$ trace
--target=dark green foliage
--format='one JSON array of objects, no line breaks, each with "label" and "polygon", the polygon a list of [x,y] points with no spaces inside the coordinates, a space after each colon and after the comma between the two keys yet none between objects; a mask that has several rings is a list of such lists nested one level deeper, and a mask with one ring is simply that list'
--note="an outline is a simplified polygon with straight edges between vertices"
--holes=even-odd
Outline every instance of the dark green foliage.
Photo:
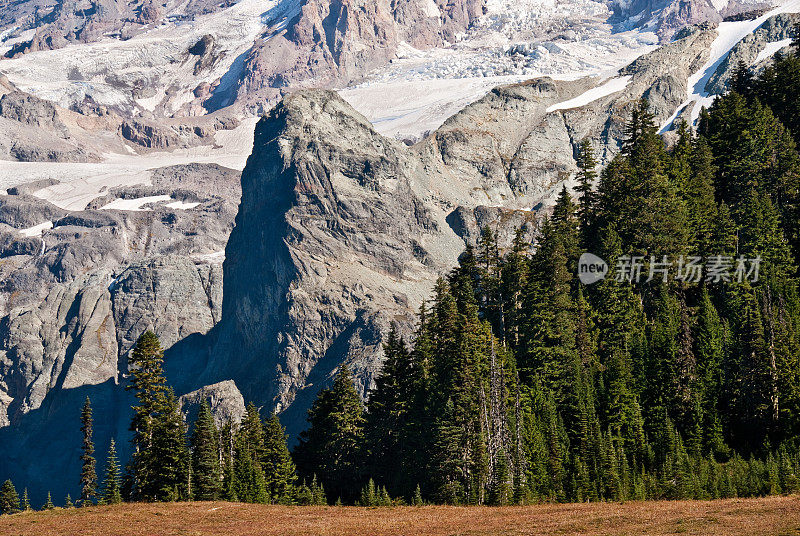
[{"label": "dark green foliage", "polygon": [[20,511],[20,504],[18,495],[14,486],[11,480],[6,480],[0,488],[0,515],[5,514],[12,514]]},{"label": "dark green foliage", "polygon": [[69,494],[67,494],[65,498],[65,508],[74,508],[74,505]]},{"label": "dark green foliage", "polygon": [[178,407],[177,399],[170,388],[164,395],[159,413],[155,416],[153,430],[152,443],[148,452],[152,465],[149,481],[141,488],[143,498],[148,500],[167,501],[176,501],[188,498],[189,474],[190,457],[186,439],[186,427]]},{"label": "dark green foliage", "polygon": [[188,498],[190,479],[190,458],[186,440],[185,425],[175,395],[167,385],[163,370],[163,351],[157,336],[148,330],[139,338],[130,358],[131,384],[128,388],[134,391],[140,405],[135,406],[131,426],[133,433],[134,452],[129,465],[128,487],[131,499],[149,501],[174,501]]},{"label": "dark green foliage", "polygon": [[23,494],[20,503],[20,510],[23,511],[27,511],[31,510],[30,502],[29,500],[27,488],[24,488]]},{"label": "dark green foliage", "polygon": [[[297,488],[297,504],[306,506],[309,505],[327,505],[327,499],[325,491],[322,485],[317,482],[316,476],[312,476],[311,485],[307,485],[305,481]],[[341,504],[341,499],[337,499],[336,503]]]},{"label": "dark green foliage", "polygon": [[593,226],[595,222],[596,199],[594,190],[598,175],[596,169],[598,165],[594,155],[594,151],[590,139],[586,138],[580,142],[577,163],[579,171],[576,178],[578,182],[575,190],[579,200],[578,218],[582,232],[583,245],[588,248],[592,246],[586,242],[592,234]]},{"label": "dark green foliage", "polygon": [[230,420],[220,429],[220,452],[222,476],[222,493],[221,498],[230,501],[239,501],[235,489],[235,470],[234,466],[235,452],[234,425]]},{"label": "dark green foliage", "polygon": [[81,413],[81,431],[83,435],[81,462],[82,462],[82,467],[80,480],[81,488],[80,504],[91,504],[96,498],[97,479],[96,468],[96,461],[94,457],[94,446],[92,438],[93,428],[93,422],[91,404],[90,399],[87,397]]},{"label": "dark green foliage", "polygon": [[422,506],[424,503],[422,496],[421,489],[419,485],[420,484],[418,484],[415,489],[412,499],[411,504],[414,506]]},{"label": "dark green foliage", "polygon": [[101,499],[103,504],[111,505],[120,503],[122,500],[121,496],[120,483],[121,475],[119,462],[117,456],[115,441],[112,437],[107,455],[105,476],[104,487]]},{"label": "dark green foliage", "polygon": [[233,483],[236,499],[243,502],[266,504],[269,500],[264,474],[261,464],[256,458],[256,451],[247,440],[246,433],[237,433],[235,441],[235,453]]},{"label": "dark green foliage", "polygon": [[219,458],[219,435],[209,406],[206,400],[202,400],[191,438],[192,482],[192,495],[195,500],[216,500],[221,497],[222,485]]},{"label": "dark green foliage", "polygon": [[[635,107],[623,152],[603,171],[596,190],[592,188],[594,164],[588,142],[581,143],[577,207],[566,188],[561,191],[550,218],[542,223],[532,255],[518,232],[512,248],[501,255],[493,231],[485,228],[476,248],[467,248],[449,279],[438,281],[431,301],[422,307],[414,343],[409,349],[393,328],[385,346],[386,365],[369,398],[364,444],[368,453],[367,473],[418,505],[425,495],[435,501],[456,504],[498,504],[577,500],[697,499],[782,493],[797,488],[797,439],[800,427],[800,352],[797,335],[800,319],[792,241],[797,153],[781,124],[755,97],[733,94],[701,115],[701,135],[694,135],[686,124],[679,125],[677,145],[667,151],[644,102]],[[734,271],[738,255],[761,258],[761,280],[751,284],[740,277],[718,285],[692,280],[654,278],[639,286],[609,278],[587,289],[576,281],[577,259],[586,246],[612,264],[622,253],[695,256],[730,255]],[[365,477],[357,501],[366,505],[380,504],[381,488]],[[736,83],[754,95],[760,82],[742,71]],[[322,466],[311,464],[305,472],[326,475]]]},{"label": "dark green foliage", "polygon": [[295,466],[287,447],[285,431],[277,416],[273,413],[265,424],[265,445],[263,463],[266,479],[266,487],[271,503],[288,505],[294,503],[296,492],[296,482],[297,478]]},{"label": "dark green foliage", "polygon": [[294,451],[294,455],[300,474],[307,478],[320,474],[320,483],[331,497],[340,497],[344,500],[352,502],[357,498],[364,457],[362,447],[364,420],[363,406],[354,385],[349,369],[344,365],[340,370],[331,388],[321,390],[309,411],[308,420],[311,427],[300,435],[300,440]]},{"label": "dark green foliage", "polygon": [[53,510],[55,507],[52,501],[51,494],[48,490],[47,497],[45,504],[42,506],[42,510]]}]

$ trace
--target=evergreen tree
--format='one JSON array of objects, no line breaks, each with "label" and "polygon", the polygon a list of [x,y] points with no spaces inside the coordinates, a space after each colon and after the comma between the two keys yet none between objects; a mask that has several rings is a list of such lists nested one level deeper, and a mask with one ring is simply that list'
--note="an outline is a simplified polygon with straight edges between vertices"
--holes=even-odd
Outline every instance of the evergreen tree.
[{"label": "evergreen tree", "polygon": [[235,437],[233,423],[229,419],[220,431],[220,449],[221,467],[223,480],[222,485],[222,493],[221,497],[225,500],[235,502],[239,500],[236,494],[235,469]]},{"label": "evergreen tree", "polygon": [[383,482],[388,483],[389,488],[396,494],[410,494],[415,477],[420,476],[408,471],[407,467],[412,455],[413,444],[409,439],[410,431],[408,422],[414,401],[417,377],[413,359],[403,340],[398,335],[396,325],[392,325],[384,350],[385,359],[381,373],[376,379],[376,388],[370,393],[367,405],[366,424],[367,433],[365,439],[369,456],[370,472]]},{"label": "evergreen tree", "polygon": [[256,459],[244,433],[237,433],[235,441],[234,475],[233,484],[236,498],[240,501],[252,503],[265,504],[269,502],[269,496],[267,491],[263,468],[260,462]]},{"label": "evergreen tree", "polygon": [[47,493],[47,498],[45,503],[42,507],[42,510],[53,510],[55,507],[52,501],[51,494],[49,490]]},{"label": "evergreen tree", "polygon": [[20,503],[20,507],[21,511],[29,511],[32,509],[30,505],[27,488],[24,488],[23,495]]},{"label": "evergreen tree", "polygon": [[102,500],[103,504],[110,505],[117,504],[122,501],[120,487],[120,468],[115,445],[115,441],[112,437],[107,455],[104,487],[102,495]]},{"label": "evergreen tree", "polygon": [[5,481],[0,489],[0,515],[17,513],[20,509],[19,497],[11,480],[10,479]]},{"label": "evergreen tree", "polygon": [[577,163],[579,169],[577,176],[578,185],[575,189],[579,196],[578,218],[582,232],[584,247],[590,248],[590,244],[587,243],[588,237],[591,236],[594,221],[595,201],[594,187],[598,176],[596,169],[598,165],[594,155],[594,151],[590,140],[587,138],[580,142]]},{"label": "evergreen tree", "polygon": [[93,422],[91,404],[89,397],[87,397],[81,413],[81,431],[83,435],[82,452],[81,458],[82,466],[80,482],[81,484],[81,490],[80,503],[88,505],[92,503],[96,497],[97,480],[96,467],[96,461],[94,457],[94,446],[92,438],[93,428]]},{"label": "evergreen tree", "polygon": [[152,464],[149,478],[141,488],[142,495],[146,500],[165,501],[175,501],[189,499],[189,478],[190,456],[186,440],[186,427],[178,407],[177,399],[171,389],[167,389],[162,399],[159,411],[153,418],[152,433],[152,441],[149,449],[148,456]]},{"label": "evergreen tree", "polygon": [[424,503],[420,486],[417,483],[411,502],[412,506],[422,506]]},{"label": "evergreen tree", "polygon": [[218,433],[208,402],[204,399],[201,403],[197,419],[195,423],[191,439],[192,463],[192,495],[195,500],[216,500],[220,497],[222,481],[220,472],[219,455]]},{"label": "evergreen tree", "polygon": [[362,489],[360,494],[359,503],[360,506],[365,506],[369,507],[378,505],[378,494],[376,491],[375,483],[371,477],[368,482]]},{"label": "evergreen tree", "polygon": [[754,92],[754,80],[749,68],[745,62],[740,59],[731,76],[730,83],[730,90],[748,98],[752,97]]},{"label": "evergreen tree", "polygon": [[347,366],[342,366],[331,388],[321,390],[309,411],[308,420],[310,427],[300,434],[300,440],[294,451],[294,456],[300,472],[307,477],[318,474],[322,475],[320,483],[330,495],[348,501],[353,501],[357,498],[358,483],[361,479],[362,444],[364,420],[362,404],[352,380],[351,374]]},{"label": "evergreen tree", "polygon": [[293,504],[295,496],[295,484],[297,479],[295,466],[287,447],[285,431],[277,416],[273,413],[265,424],[265,452],[263,461],[266,478],[266,487],[272,503],[283,504]]},{"label": "evergreen tree", "polygon": [[65,498],[65,505],[64,507],[68,509],[70,508],[74,508],[74,505],[69,494],[67,494]]},{"label": "evergreen tree", "polygon": [[155,416],[162,411],[166,396],[167,388],[163,370],[163,351],[157,336],[151,331],[147,331],[139,337],[129,360],[131,385],[125,388],[134,391],[139,404],[133,408],[134,412],[130,428],[134,435],[132,440],[134,448],[129,467],[130,489],[131,498],[143,500],[156,500],[154,489],[158,486],[154,481],[157,464],[151,450],[154,438]]}]

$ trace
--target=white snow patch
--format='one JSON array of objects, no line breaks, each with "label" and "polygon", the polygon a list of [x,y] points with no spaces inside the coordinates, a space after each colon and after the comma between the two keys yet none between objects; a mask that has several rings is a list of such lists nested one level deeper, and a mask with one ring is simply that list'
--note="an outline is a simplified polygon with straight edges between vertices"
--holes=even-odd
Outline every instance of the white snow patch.
[{"label": "white snow patch", "polygon": [[45,230],[53,229],[53,221],[47,221],[25,229],[20,229],[18,232],[23,236],[28,237],[41,236]]},{"label": "white snow patch", "polygon": [[612,78],[601,85],[588,90],[582,94],[572,99],[549,106],[546,111],[549,112],[580,107],[602,98],[624,90],[632,78],[631,76],[624,76],[622,77]]},{"label": "white snow patch", "polygon": [[423,11],[426,16],[430,18],[437,18],[441,17],[441,12],[438,6],[434,0],[423,0],[422,5]]},{"label": "white snow patch", "polygon": [[206,254],[194,254],[191,256],[197,264],[221,264],[225,259],[225,250],[218,251]]},{"label": "white snow patch", "polygon": [[757,64],[771,57],[776,53],[782,49],[792,44],[793,40],[792,38],[788,38],[783,40],[775,42],[768,43],[764,49],[760,51],[753,64]]},{"label": "white snow patch", "polygon": [[166,204],[165,207],[175,209],[182,210],[186,210],[193,209],[201,204],[198,202],[192,202],[177,201],[170,203]]},{"label": "white snow patch", "polygon": [[710,48],[709,60],[696,72],[691,75],[688,80],[688,87],[689,97],[662,126],[661,133],[667,131],[683,108],[693,103],[691,114],[691,123],[695,122],[699,116],[702,107],[710,105],[717,96],[709,95],[705,90],[706,84],[733,47],[746,36],[752,33],[762,25],[767,19],[782,13],[791,13],[800,11],[800,0],[791,0],[752,20],[719,23],[717,30],[718,34]]},{"label": "white snow patch", "polygon": [[714,7],[717,11],[721,11],[725,9],[729,3],[729,0],[711,0],[711,2]]},{"label": "white snow patch", "polygon": [[117,199],[99,209],[104,210],[114,210],[137,211],[150,210],[142,208],[145,204],[156,203],[170,200],[172,198],[168,195],[160,195],[158,196],[149,196],[132,199]]},{"label": "white snow patch", "polygon": [[376,130],[383,135],[397,137],[418,137],[427,132],[437,129],[447,117],[453,115],[472,102],[482,97],[495,86],[522,81],[527,77],[512,76],[507,77],[420,80],[416,81],[399,81],[375,83],[339,91],[340,96],[370,120]]},{"label": "white snow patch", "polygon": [[156,94],[151,97],[147,98],[136,99],[136,103],[144,109],[148,111],[153,112],[158,104],[162,101],[165,96],[163,92],[157,91]]},{"label": "white snow patch", "polygon": [[135,154],[106,154],[103,162],[85,163],[21,162],[0,160],[0,190],[45,179],[55,179],[59,183],[34,192],[34,195],[67,210],[83,210],[89,202],[105,193],[111,188],[120,186],[149,185],[152,170],[161,167],[193,163],[214,163],[233,169],[242,170],[253,147],[254,127],[259,118],[246,118],[236,129],[216,132],[214,146],[204,146],[167,152],[156,152],[143,155]]}]

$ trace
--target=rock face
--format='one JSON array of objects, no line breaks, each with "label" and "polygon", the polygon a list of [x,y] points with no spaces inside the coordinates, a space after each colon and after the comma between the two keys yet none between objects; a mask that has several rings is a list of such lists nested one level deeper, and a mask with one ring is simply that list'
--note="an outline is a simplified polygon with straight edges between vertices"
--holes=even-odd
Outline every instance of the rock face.
[{"label": "rock face", "polygon": [[[265,100],[272,101],[286,87],[327,87],[344,85],[358,79],[372,69],[386,63],[397,55],[399,45],[404,42],[421,50],[454,42],[456,35],[465,30],[483,13],[483,3],[479,0],[403,0],[396,2],[385,0],[307,0],[300,9],[300,13],[285,33],[257,42],[249,52],[236,90],[236,98],[250,107],[263,106]],[[208,106],[212,108],[223,102],[232,101],[232,97],[223,100],[217,95],[208,101]]]},{"label": "rock face", "polygon": [[179,398],[179,406],[188,422],[194,422],[201,403],[205,400],[209,404],[217,426],[220,427],[229,422],[240,422],[245,415],[246,407],[244,399],[233,381],[230,380],[207,386],[184,395]]},{"label": "rock face", "polygon": [[[164,201],[145,211],[89,210],[68,212],[30,195],[0,196],[0,399],[0,441],[5,455],[0,460],[0,473],[29,483],[37,502],[48,487],[72,490],[78,465],[72,454],[79,447],[74,432],[75,409],[90,395],[96,415],[95,439],[100,460],[110,438],[116,436],[123,457],[127,455],[127,409],[132,401],[123,388],[128,352],[144,329],[154,329],[166,346],[207,333],[220,321],[222,301],[222,253],[231,230],[240,194],[238,173],[225,168],[195,164],[155,170],[151,186],[113,189],[109,197],[124,199],[169,194],[173,201]],[[223,385],[214,395],[232,416],[237,416],[235,386]],[[189,209],[169,208],[165,203],[194,201]],[[50,221],[52,226],[36,233],[30,230]]]},{"label": "rock face", "polygon": [[787,13],[777,15],[769,18],[754,32],[748,35],[733,47],[729,55],[725,57],[711,77],[705,87],[706,91],[711,94],[720,94],[727,90],[730,79],[740,61],[749,66],[755,62],[760,52],[770,43],[794,38],[797,26],[800,22],[800,14]]},{"label": "rock face", "polygon": [[424,141],[410,147],[378,135],[369,123],[333,92],[313,90],[292,93],[257,124],[253,152],[242,175],[242,200],[225,254],[222,320],[208,337],[208,343],[179,343],[169,351],[174,367],[184,370],[204,364],[195,386],[183,375],[181,391],[232,378],[246,399],[281,412],[291,434],[300,431],[311,399],[344,361],[354,370],[362,395],[370,386],[381,361],[381,342],[392,321],[408,334],[415,312],[438,276],[452,267],[467,240],[474,240],[483,224],[495,228],[507,245],[518,226],[531,234],[536,215],[530,210],[574,173],[576,147],[585,136],[594,139],[605,160],[618,152],[627,112],[644,94],[652,98],[657,119],[664,121],[687,96],[684,81],[704,60],[715,31],[695,31],[625,70],[627,86],[612,95],[562,110],[559,104],[577,98],[599,83],[592,79],[561,83],[548,79],[498,88],[454,116]]},{"label": "rock face", "polygon": [[29,94],[18,91],[14,91],[4,94],[0,99],[0,116],[12,120],[18,121],[24,124],[59,131],[66,137],[69,136],[66,125],[60,120],[53,104]]},{"label": "rock face", "polygon": [[614,13],[612,20],[625,28],[632,28],[643,27],[652,28],[659,36],[662,43],[668,42],[678,30],[688,26],[706,22],[714,24],[722,22],[724,18],[765,9],[772,5],[769,1],[764,2],[757,0],[732,0],[725,3],[719,10],[711,0],[611,0],[610,5]]},{"label": "rock face", "polygon": [[[223,315],[201,384],[232,378],[248,399],[283,410],[296,407],[296,418],[286,420],[295,433],[302,424],[302,414],[316,391],[344,359],[356,369],[363,393],[379,367],[382,336],[395,319],[408,331],[411,311],[431,288],[434,277],[453,262],[441,249],[444,243],[456,254],[459,241],[449,228],[440,226],[412,188],[418,161],[400,144],[376,134],[369,123],[332,92],[310,91],[290,95],[256,126],[254,150],[242,175],[243,196],[235,227],[226,249]],[[428,243],[437,244],[438,250],[429,249]],[[304,401],[292,406],[298,397]]]},{"label": "rock face", "polygon": [[88,43],[109,35],[127,38],[146,30],[145,25],[159,22],[168,14],[187,16],[212,12],[220,8],[220,3],[210,0],[191,0],[187,2],[172,0],[157,3],[150,0],[123,1],[119,0],[94,0],[90,2],[82,2],[78,0],[66,0],[53,3],[46,3],[33,0],[15,2],[0,14],[0,29],[15,24],[25,29],[37,29],[32,38],[18,43],[5,56],[11,58],[30,52],[62,48],[72,43]]}]

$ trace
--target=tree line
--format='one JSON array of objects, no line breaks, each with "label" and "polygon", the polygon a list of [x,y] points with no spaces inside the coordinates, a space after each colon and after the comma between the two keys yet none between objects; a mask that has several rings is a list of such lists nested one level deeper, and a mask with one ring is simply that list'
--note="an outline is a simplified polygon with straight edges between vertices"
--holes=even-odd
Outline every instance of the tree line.
[{"label": "tree line", "polygon": [[[797,282],[800,253],[800,131],[797,89],[800,85],[800,56],[793,54],[775,56],[775,63],[756,78],[742,65],[734,74],[730,91],[701,112],[696,132],[681,123],[673,146],[666,147],[644,100],[634,108],[620,154],[599,174],[590,141],[581,142],[575,198],[565,187],[530,245],[518,231],[511,247],[503,251],[491,227],[461,255],[457,268],[436,283],[431,299],[422,305],[411,342],[392,329],[384,346],[385,364],[364,404],[345,365],[329,388],[321,390],[308,413],[308,425],[290,454],[284,429],[274,413],[264,420],[251,403],[241,423],[216,424],[206,400],[189,431],[162,371],[163,353],[156,336],[148,331],[137,342],[130,359],[130,386],[136,397],[131,424],[133,454],[123,470],[110,444],[102,487],[97,480],[89,399],[81,413],[81,505],[122,501],[224,500],[284,504],[527,504],[535,502],[743,497],[797,492],[800,469],[800,301]],[[588,250],[613,264],[624,255],[641,255],[646,270],[663,255],[762,259],[758,281],[658,278],[637,284],[609,276],[590,286],[578,281],[578,258]],[[30,507],[8,480],[0,490],[0,512],[10,512]]]}]

